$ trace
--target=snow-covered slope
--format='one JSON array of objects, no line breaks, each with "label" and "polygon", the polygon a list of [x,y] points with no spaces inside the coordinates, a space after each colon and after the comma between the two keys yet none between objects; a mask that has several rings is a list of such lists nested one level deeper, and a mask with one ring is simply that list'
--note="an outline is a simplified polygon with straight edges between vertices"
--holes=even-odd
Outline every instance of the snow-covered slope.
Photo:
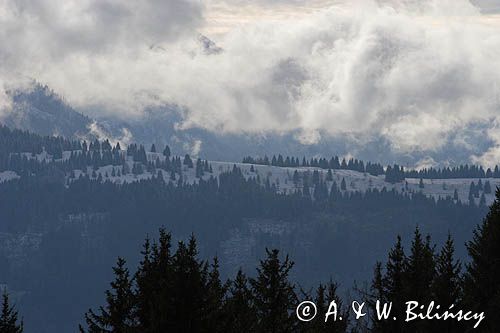
[{"label": "snow-covered slope", "polygon": [[[212,177],[217,177],[222,173],[231,171],[234,166],[238,167],[246,178],[257,177],[263,182],[269,179],[269,184],[274,184],[278,192],[289,194],[302,189],[302,181],[294,181],[294,174],[296,170],[302,179],[306,177],[310,179],[314,171],[318,171],[321,180],[326,182],[328,189],[335,182],[339,188],[344,179],[346,186],[345,191],[352,192],[359,191],[364,192],[371,188],[380,190],[384,188],[389,191],[393,189],[401,193],[405,192],[412,193],[421,192],[436,199],[440,198],[453,197],[456,189],[459,200],[467,204],[469,200],[469,191],[471,182],[478,183],[479,179],[463,179],[459,178],[449,179],[423,179],[424,187],[420,187],[420,179],[408,178],[404,181],[395,184],[386,182],[384,175],[375,176],[365,173],[349,170],[331,170],[333,179],[328,181],[327,176],[328,170],[312,167],[282,167],[263,165],[254,165],[235,162],[213,161],[208,161],[212,169],[213,173],[205,172],[201,178],[206,180]],[[102,181],[109,181],[117,183],[128,183],[152,178],[153,174],[144,168],[144,172],[140,174],[134,174],[130,171],[123,175],[123,166],[107,165],[94,170],[90,167],[85,170],[74,170],[72,179],[69,174],[66,176],[69,183],[84,173],[95,178],[102,177]],[[484,185],[488,180],[491,185],[492,193],[485,193],[481,190],[480,195],[484,193],[487,206],[494,201],[494,189],[500,185],[500,178],[482,178],[480,182]],[[191,184],[198,182],[200,178],[196,176],[196,168],[189,168],[182,164],[182,181]],[[0,174],[0,182],[18,177],[14,171],[5,171]],[[34,156],[30,153],[26,153],[25,156],[42,160],[51,161],[52,157],[44,151],[40,154]],[[165,160],[164,154],[147,152],[148,161]],[[126,162],[129,170],[133,170],[134,161],[131,156],[126,156]],[[170,172],[162,170],[162,174],[165,182],[171,181]],[[64,161],[68,159],[72,152],[66,151],[62,153]],[[175,182],[180,177],[176,173]],[[474,199],[479,205],[479,197]],[[155,176],[159,173],[156,169]]]}]

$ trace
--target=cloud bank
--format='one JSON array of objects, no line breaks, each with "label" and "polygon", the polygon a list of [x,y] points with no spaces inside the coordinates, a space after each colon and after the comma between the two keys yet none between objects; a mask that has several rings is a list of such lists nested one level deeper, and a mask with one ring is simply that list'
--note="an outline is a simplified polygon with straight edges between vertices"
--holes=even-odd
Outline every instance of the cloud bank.
[{"label": "cloud bank", "polygon": [[[496,135],[500,116],[499,82],[500,78],[500,23],[481,13],[481,9],[466,0],[426,0],[334,1],[331,6],[291,19],[265,18],[235,25],[227,32],[214,40],[223,52],[203,52],[196,32],[210,25],[204,3],[187,0],[151,0],[139,2],[105,0],[67,1],[62,5],[50,0],[0,0],[0,41],[4,46],[0,51],[0,75],[5,82],[28,76],[47,84],[80,109],[126,117],[140,117],[144,108],[151,105],[174,104],[182,110],[181,128],[198,127],[221,133],[298,133],[297,138],[307,144],[316,142],[325,136],[351,135],[361,142],[373,136],[386,137],[395,152],[437,151],[447,144],[452,136],[456,146],[471,144],[459,133],[478,123],[489,124],[484,135],[498,145],[483,156],[476,156],[477,161],[487,163],[500,158],[500,136]],[[303,6],[306,1],[293,1],[294,5]]]}]

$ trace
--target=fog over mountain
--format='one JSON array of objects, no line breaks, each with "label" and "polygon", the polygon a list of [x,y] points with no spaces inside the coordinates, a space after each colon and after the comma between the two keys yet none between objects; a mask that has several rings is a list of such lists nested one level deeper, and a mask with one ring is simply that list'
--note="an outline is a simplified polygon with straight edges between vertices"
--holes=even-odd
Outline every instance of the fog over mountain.
[{"label": "fog over mountain", "polygon": [[[12,119],[18,107],[6,91],[29,89],[32,80],[47,84],[75,110],[95,120],[87,127],[96,134],[145,142],[179,142],[179,147],[215,158],[228,159],[247,153],[286,152],[329,155],[331,151],[381,161],[397,161],[411,165],[465,162],[492,164],[500,158],[499,114],[500,24],[496,14],[499,1],[395,1],[275,1],[271,2],[227,1],[144,1],[137,3],[118,1],[67,1],[63,7],[52,1],[4,1],[0,2],[0,41],[8,47],[0,49],[1,118]],[[238,6],[246,6],[246,16],[238,12]]]}]

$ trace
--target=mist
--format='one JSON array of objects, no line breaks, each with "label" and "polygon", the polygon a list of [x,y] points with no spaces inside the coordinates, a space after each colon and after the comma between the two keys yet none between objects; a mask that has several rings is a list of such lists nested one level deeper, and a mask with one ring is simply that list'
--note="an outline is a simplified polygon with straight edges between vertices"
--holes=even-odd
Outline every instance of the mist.
[{"label": "mist", "polygon": [[[0,4],[1,43],[7,46],[0,50],[0,82],[13,86],[30,78],[48,85],[81,111],[95,117],[112,115],[124,119],[140,119],[145,109],[150,106],[175,105],[182,114],[178,129],[200,128],[219,133],[277,134],[298,133],[295,138],[304,144],[315,144],[326,137],[348,135],[362,144],[374,137],[384,137],[395,153],[434,152],[448,144],[474,151],[474,144],[467,134],[479,124],[486,139],[495,143],[486,153],[470,156],[475,163],[491,164],[500,157],[500,137],[496,134],[499,121],[500,37],[500,22],[495,15],[495,1],[368,1],[331,1],[301,14],[308,1],[278,1],[262,5],[258,2],[249,3],[257,14],[270,6],[288,6],[287,15],[242,18],[236,15],[232,24],[221,33],[208,8],[210,3],[186,0],[129,2],[119,1],[67,1],[62,7],[54,1],[17,1],[3,0]],[[200,41],[200,32],[219,31],[208,36],[219,51],[211,52]],[[228,0],[224,4],[230,12],[243,2]],[[8,100],[0,94],[0,102],[7,108]]]}]

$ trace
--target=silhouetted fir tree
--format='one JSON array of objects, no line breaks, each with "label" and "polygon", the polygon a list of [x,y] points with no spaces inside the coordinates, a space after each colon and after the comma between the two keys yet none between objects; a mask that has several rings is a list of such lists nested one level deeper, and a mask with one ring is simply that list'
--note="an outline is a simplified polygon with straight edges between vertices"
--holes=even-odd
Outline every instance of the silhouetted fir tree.
[{"label": "silhouetted fir tree", "polygon": [[406,285],[407,291],[406,293],[409,299],[417,301],[420,303],[428,303],[430,296],[428,292],[435,274],[434,249],[430,243],[430,236],[426,237],[425,242],[418,227],[414,231],[414,237],[412,242],[410,254],[407,259],[406,272]]},{"label": "silhouetted fir tree", "polygon": [[[436,257],[436,273],[431,288],[433,301],[442,308],[447,308],[453,304],[457,306],[461,303],[462,295],[461,262],[454,259],[455,247],[450,234],[440,252]],[[433,321],[432,326],[434,332],[458,332],[461,330],[460,326],[457,322],[448,320],[449,321]]]},{"label": "silhouetted fir tree", "polygon": [[496,332],[500,331],[500,316],[496,315],[500,312],[500,205],[500,191],[497,189],[495,200],[482,224],[476,228],[473,234],[473,239],[467,243],[467,248],[471,261],[467,266],[465,277],[464,290],[464,299],[465,303],[471,310],[479,312],[485,312],[486,319],[482,322],[480,327],[482,332]]},{"label": "silhouetted fir tree", "polygon": [[484,207],[486,204],[486,200],[485,195],[486,194],[482,193],[480,198],[479,205],[479,206]]},{"label": "silhouetted fir tree", "polygon": [[309,322],[305,323],[299,323],[299,326],[302,332],[328,332],[327,327],[324,321],[325,315],[328,312],[329,302],[326,295],[326,286],[320,284],[316,290],[316,294],[315,297],[314,302],[317,308],[317,313],[315,318]]},{"label": "silhouetted fir tree", "polygon": [[474,192],[469,191],[468,202],[469,206],[475,206],[475,199],[473,193]]},{"label": "silhouetted fir tree", "polygon": [[388,325],[383,321],[379,321],[375,310],[377,305],[377,301],[382,304],[390,302],[387,298],[387,291],[385,287],[385,283],[383,274],[382,269],[382,262],[377,262],[374,269],[374,276],[371,283],[370,290],[367,301],[369,305],[370,313],[370,318],[372,326],[370,331],[378,333],[384,331],[383,329]]},{"label": "silhouetted fir tree", "polygon": [[453,199],[456,201],[460,200],[459,199],[458,193],[457,189],[454,190]]},{"label": "silhouetted fir tree", "polygon": [[187,166],[189,168],[193,168],[194,166],[193,162],[191,158],[187,153],[184,158],[183,164]]},{"label": "silhouetted fir tree", "polygon": [[169,146],[167,145],[166,144],[164,151],[163,149],[163,154],[167,159],[170,158],[171,154],[171,151]]},{"label": "silhouetted fir tree", "polygon": [[141,253],[143,257],[135,274],[136,290],[135,300],[136,304],[135,315],[139,322],[139,328],[144,332],[152,332],[153,328],[152,317],[154,312],[155,300],[154,302],[155,294],[156,276],[151,256],[151,246],[149,238],[146,238]]},{"label": "silhouetted fir tree", "polygon": [[229,295],[225,305],[225,312],[227,316],[226,325],[224,331],[230,333],[253,332],[256,330],[257,320],[256,310],[253,304],[252,292],[249,287],[248,280],[240,268],[234,280],[230,282],[229,289]]},{"label": "silhouetted fir tree", "polygon": [[253,291],[253,295],[258,321],[257,331],[262,332],[276,333],[293,332],[297,324],[294,311],[297,305],[297,296],[294,290],[294,285],[289,282],[288,277],[293,266],[293,262],[286,256],[285,260],[281,261],[279,257],[279,249],[270,250],[266,249],[267,257],[265,260],[261,260],[260,265],[257,269],[257,278],[249,280]]},{"label": "silhouetted fir tree", "polygon": [[203,332],[225,332],[224,328],[225,324],[224,325],[225,320],[230,320],[224,311],[225,297],[227,289],[227,285],[223,285],[220,279],[218,258],[214,258],[209,271],[205,290],[206,292],[205,307],[203,311],[204,322],[203,327]]},{"label": "silhouetted fir tree", "polygon": [[333,176],[331,168],[330,170],[329,168],[327,173],[326,180],[327,181],[333,181]]},{"label": "silhouetted fir tree", "polygon": [[173,296],[171,305],[172,307],[170,326],[168,331],[179,332],[202,332],[205,323],[203,321],[206,304],[206,285],[208,269],[206,263],[199,261],[197,257],[198,253],[195,239],[192,236],[187,245],[183,242],[179,242],[178,247],[173,258],[173,283],[174,287],[172,291]]},{"label": "silhouetted fir tree", "polygon": [[150,150],[151,153],[156,153],[156,148],[154,143],[153,143]]},{"label": "silhouetted fir tree", "polygon": [[[315,318],[307,324],[301,323],[299,325],[299,331],[304,332],[319,333],[323,332],[340,333],[347,332],[347,328],[349,324],[349,314],[348,309],[345,308],[341,299],[338,294],[338,286],[335,282],[331,281],[327,285],[320,284],[317,289],[314,302],[317,307],[317,314]],[[335,301],[337,308],[337,318],[335,319],[333,314],[328,317],[328,321],[325,322],[326,315],[330,307],[332,301]],[[331,310],[334,311],[333,304]]]},{"label": "silhouetted fir tree", "polygon": [[[416,301],[420,304],[429,304],[432,296],[430,290],[435,273],[434,250],[430,243],[430,236],[427,236],[425,242],[423,239],[418,227],[414,231],[414,237],[412,242],[410,255],[408,257],[404,277],[404,292],[406,300]],[[405,332],[410,332],[425,331],[429,330],[429,321],[418,321],[405,324]]]},{"label": "silhouetted fir tree", "polygon": [[341,190],[345,191],[347,188],[345,178],[342,178],[341,185]]},{"label": "silhouetted fir tree", "polygon": [[422,189],[425,187],[424,183],[422,178],[420,178],[419,184],[419,188]]},{"label": "silhouetted fir tree", "polygon": [[[116,266],[113,268],[115,279],[111,284],[111,290],[106,290],[106,307],[100,307],[97,313],[90,309],[85,315],[87,330],[86,332],[93,333],[100,333],[104,332],[117,333],[127,333],[138,332],[134,312],[134,295],[132,289],[132,282],[129,276],[129,270],[125,267],[126,261],[122,258],[118,258]],[[85,332],[84,328],[80,325],[80,332]]]},{"label": "silhouetted fir tree", "polygon": [[141,331],[146,332],[160,332],[169,329],[169,320],[172,320],[171,313],[173,309],[172,301],[173,289],[173,267],[171,251],[171,235],[163,229],[160,229],[159,241],[151,246],[147,238],[144,244],[142,253],[143,258],[137,271],[135,277],[137,287],[136,294],[137,309],[136,313],[140,323]]},{"label": "silhouetted fir tree", "polygon": [[0,317],[0,333],[23,333],[23,324],[22,319],[18,324],[18,313],[13,306],[9,305],[9,297],[6,291],[7,290],[3,290],[2,295],[2,307]]},{"label": "silhouetted fir tree", "polygon": [[486,181],[484,185],[484,193],[487,194],[491,194],[492,192],[490,181]]},{"label": "silhouetted fir tree", "polygon": [[392,303],[391,315],[399,319],[395,321],[388,320],[381,322],[382,326],[382,332],[404,332],[404,326],[403,319],[405,315],[405,310],[404,303],[407,301],[405,291],[405,276],[407,264],[407,258],[404,252],[400,236],[398,236],[396,243],[389,253],[386,265],[386,272],[383,279],[383,284],[386,297],[384,297]]}]

